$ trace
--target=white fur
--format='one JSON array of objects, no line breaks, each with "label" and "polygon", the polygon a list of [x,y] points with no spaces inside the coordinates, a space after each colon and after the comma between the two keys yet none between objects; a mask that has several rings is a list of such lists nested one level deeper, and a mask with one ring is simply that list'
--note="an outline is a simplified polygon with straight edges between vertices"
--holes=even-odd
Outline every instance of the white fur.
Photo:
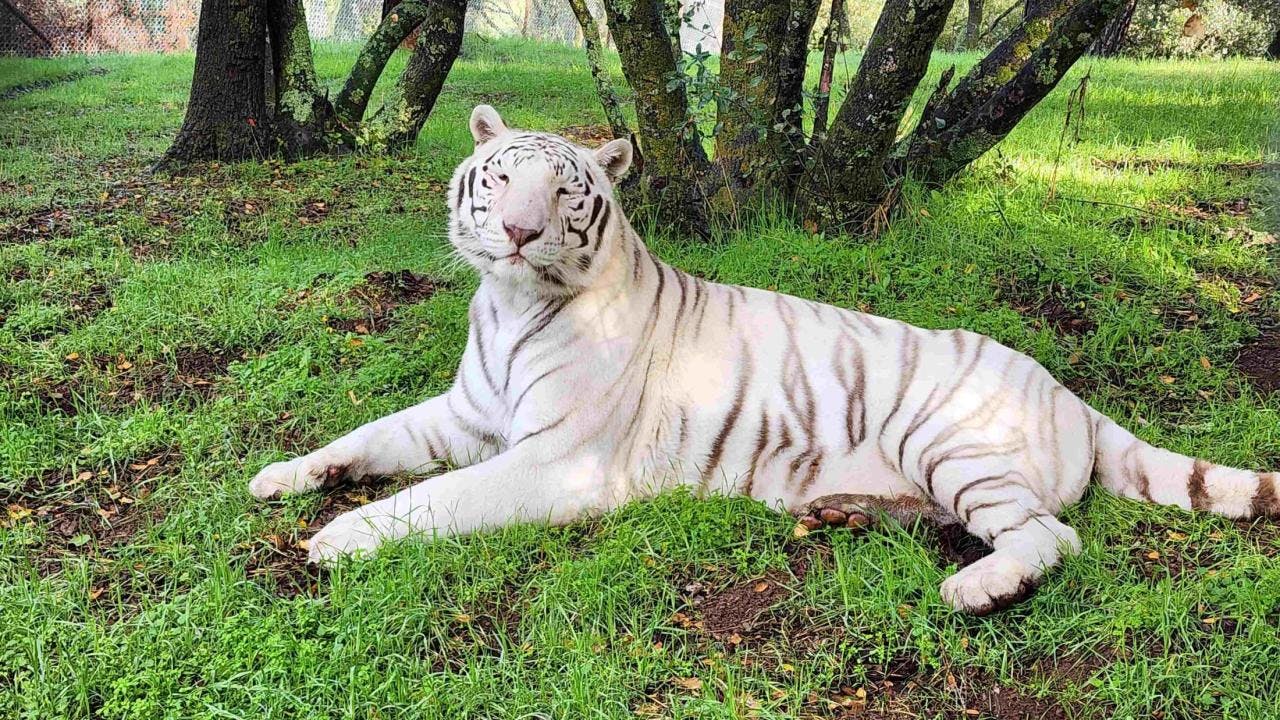
[{"label": "white fur", "polygon": [[[352,477],[432,470],[445,462],[458,468],[336,518],[310,541],[312,561],[375,551],[381,542],[413,533],[457,534],[524,521],[566,523],[680,483],[704,493],[743,493],[793,511],[834,492],[927,500],[962,519],[970,532],[993,544],[994,554],[950,577],[941,589],[943,599],[962,610],[984,612],[1080,547],[1076,533],[1053,516],[1081,497],[1095,462],[1095,430],[1103,432],[1109,468],[1126,473],[1117,455],[1137,441],[1084,405],[1032,360],[986,338],[962,331],[932,331],[775,293],[711,283],[683,274],[652,257],[612,197],[610,184],[630,163],[630,143],[617,139],[595,153],[553,136],[509,130],[493,109],[482,105],[471,116],[476,152],[459,166],[450,187],[450,238],[483,278],[470,308],[471,331],[455,384],[446,394],[363,426],[308,456],[267,466],[251,481],[250,492],[262,498],[315,489],[331,474]],[[538,234],[518,249],[509,237],[512,227]],[[1208,484],[1234,487],[1233,476],[1215,472]]]}]

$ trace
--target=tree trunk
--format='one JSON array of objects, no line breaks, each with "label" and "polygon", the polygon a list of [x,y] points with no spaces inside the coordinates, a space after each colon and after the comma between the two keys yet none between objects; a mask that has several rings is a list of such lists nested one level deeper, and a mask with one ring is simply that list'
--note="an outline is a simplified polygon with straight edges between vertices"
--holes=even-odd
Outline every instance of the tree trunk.
[{"label": "tree trunk", "polygon": [[880,207],[889,189],[888,161],[903,114],[928,66],[931,52],[943,28],[954,0],[888,0],[885,4],[849,92],[826,139],[819,148],[813,163],[802,179],[800,187],[801,211],[810,227],[834,228],[865,225]]},{"label": "tree trunk", "polygon": [[1137,0],[1125,0],[1124,5],[1106,24],[1091,48],[1089,53],[1101,57],[1115,57],[1123,50],[1128,31],[1137,7]]},{"label": "tree trunk", "polygon": [[267,0],[269,38],[273,63],[272,84],[275,118],[273,129],[289,154],[298,155],[337,149],[345,150],[351,147],[347,137],[331,138],[335,133],[341,137],[340,128],[336,127],[333,107],[322,90],[315,71],[305,13],[301,0]]},{"label": "tree trunk", "polygon": [[432,3],[428,0],[406,0],[395,5],[394,10],[384,17],[381,23],[362,49],[347,79],[334,104],[338,116],[346,126],[355,127],[363,120],[372,92],[388,61],[398,47],[418,26],[432,16]]},{"label": "tree trunk", "polygon": [[[203,0],[195,71],[187,113],[182,130],[156,169],[166,169],[191,161],[258,159],[278,152],[288,158],[320,152],[345,152],[360,144],[375,150],[411,146],[435,101],[461,45],[466,0],[404,0],[389,13],[361,53],[334,108],[317,78],[302,0]],[[423,21],[431,27],[423,42],[419,44],[386,103],[373,120],[363,121],[369,96],[394,48]]]},{"label": "tree trunk", "polygon": [[697,126],[690,117],[685,85],[680,80],[660,0],[605,0],[604,4],[611,30],[615,38],[626,78],[633,92],[640,137],[641,178],[638,188],[646,201],[654,203],[661,221],[702,235],[708,231],[705,198],[700,182],[708,176],[708,163]]},{"label": "tree trunk", "polygon": [[259,0],[203,0],[199,20],[199,44],[190,98],[183,124],[174,142],[160,162],[161,169],[199,160],[221,160],[226,161],[263,158],[275,150],[270,113],[267,106],[264,78],[270,66],[266,48],[267,20],[264,4]]},{"label": "tree trunk", "polygon": [[579,24],[584,42],[586,55],[599,98],[612,132],[614,138],[628,138],[631,134],[623,115],[621,106],[603,62],[600,31],[597,24],[585,0],[568,0]]},{"label": "tree trunk", "polygon": [[802,120],[805,67],[808,51],[808,40],[819,9],[819,0],[730,0],[725,5],[720,81],[726,90],[718,104],[717,119],[720,129],[716,139],[716,162],[734,189],[749,189],[756,185],[789,194],[803,169],[805,142]]},{"label": "tree trunk", "polygon": [[970,50],[977,48],[982,34],[982,30],[984,6],[984,0],[968,0],[965,32],[963,42],[963,48]]},{"label": "tree trunk", "polygon": [[377,116],[367,123],[368,129],[362,133],[368,147],[377,150],[401,150],[412,146],[431,111],[461,47],[468,0],[431,0],[426,17],[420,28],[416,46],[402,74]]},{"label": "tree trunk", "polygon": [[[940,87],[928,104],[914,133],[906,142],[906,172],[929,185],[941,185],[1004,138],[1023,117],[1050,92],[1091,43],[1124,0],[1084,0],[1076,4],[1069,0],[1057,0],[1057,4],[1041,8],[1041,15],[1026,19],[1014,33],[999,45],[944,99],[945,87]],[[1061,11],[1074,4],[1064,16]]]},{"label": "tree trunk", "polygon": [[839,49],[841,37],[842,17],[845,12],[844,0],[831,0],[829,20],[823,34],[823,53],[818,85],[814,103],[814,116],[812,136],[812,143],[820,142],[825,135],[829,120],[829,111],[831,88],[833,79],[835,59]]}]

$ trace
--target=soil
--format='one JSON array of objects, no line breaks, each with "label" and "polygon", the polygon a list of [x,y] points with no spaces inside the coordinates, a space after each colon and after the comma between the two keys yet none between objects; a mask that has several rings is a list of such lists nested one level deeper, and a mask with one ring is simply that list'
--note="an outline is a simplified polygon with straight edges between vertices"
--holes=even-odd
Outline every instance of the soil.
[{"label": "soil", "polygon": [[339,301],[357,306],[361,317],[354,318],[329,318],[328,325],[334,331],[368,335],[386,330],[391,326],[390,316],[395,309],[403,305],[414,304],[430,297],[440,290],[449,287],[443,281],[405,269],[393,271],[378,271],[367,274],[362,283],[343,294]]},{"label": "soil", "polygon": [[197,346],[184,346],[175,350],[172,363],[150,360],[134,363],[121,356],[96,356],[89,363],[79,359],[67,360],[71,374],[70,378],[44,383],[37,381],[33,387],[34,394],[40,404],[48,410],[70,416],[78,414],[75,398],[90,394],[92,386],[103,385],[99,396],[106,408],[123,408],[143,400],[155,403],[171,402],[183,398],[207,399],[214,394],[219,380],[224,377],[230,364],[245,357],[245,353],[233,348],[209,348]]},{"label": "soil", "polygon": [[305,519],[305,527],[300,523],[290,528],[288,533],[267,535],[251,544],[244,555],[246,572],[250,578],[267,579],[275,594],[282,597],[313,596],[319,593],[325,570],[307,563],[306,540],[339,515],[375,500],[388,496],[421,480],[415,476],[397,476],[389,478],[367,478],[355,483],[347,483],[326,491],[319,506],[310,517]]},{"label": "soil", "polygon": [[558,134],[580,145],[591,148],[596,148],[614,139],[612,129],[607,125],[582,125],[560,128]]},{"label": "soil", "polygon": [[37,551],[36,566],[46,575],[60,570],[62,557],[100,554],[130,543],[133,537],[164,517],[161,508],[146,501],[158,483],[180,472],[182,458],[176,448],[168,448],[152,454],[134,457],[112,467],[52,472],[10,493],[0,500],[8,509],[11,522],[33,521],[45,526],[45,539]]},{"label": "soil", "polygon": [[984,673],[956,669],[922,677],[914,671],[913,662],[899,662],[897,669],[889,664],[891,675],[866,687],[841,686],[825,698],[810,698],[811,703],[826,711],[823,715],[830,718],[869,720],[897,720],[914,717],[948,717],[1000,720],[1068,720],[1071,716],[1063,705],[1051,694],[1041,699],[1019,688],[999,683]]},{"label": "soil", "polygon": [[1262,335],[1243,346],[1236,361],[1236,367],[1262,393],[1273,393],[1280,392],[1280,327],[1266,329]]},{"label": "soil", "polygon": [[1047,326],[1055,330],[1058,334],[1078,336],[1092,332],[1096,327],[1095,323],[1086,316],[1082,302],[1072,300],[1063,290],[1052,284],[1047,290],[1047,294],[1035,286],[1014,281],[1007,289],[1006,295],[1012,307],[1022,315],[1035,319],[1035,324],[1040,327]]}]

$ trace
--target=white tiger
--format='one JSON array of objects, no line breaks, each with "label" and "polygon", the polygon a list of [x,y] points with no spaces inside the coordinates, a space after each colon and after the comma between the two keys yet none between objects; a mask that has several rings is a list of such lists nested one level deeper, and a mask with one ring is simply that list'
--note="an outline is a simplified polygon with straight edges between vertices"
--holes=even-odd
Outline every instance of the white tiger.
[{"label": "white tiger", "polygon": [[1275,476],[1218,466],[1151,447],[1083,403],[1033,360],[981,335],[960,330],[934,331],[772,292],[707,282],[662,263],[645,246],[612,196],[611,186],[630,166],[632,146],[617,139],[592,152],[552,134],[509,130],[492,107],[480,105],[470,119],[476,150],[453,175],[449,197],[451,242],[483,277],[470,306],[470,335],[453,387],[445,394],[363,426],[309,455],[265,467],[249,484],[260,499],[315,489],[345,478],[425,471],[445,463],[457,468],[336,518],[310,540],[312,561],[374,550],[384,541],[414,533],[457,534],[524,521],[567,523],[681,483],[707,493],[744,494],[801,515],[804,526],[864,523],[874,511],[916,511],[960,522],[995,551],[944,580],[940,594],[953,608],[987,613],[1023,596],[1066,553],[1080,550],[1077,533],[1054,516],[1080,498],[1094,472],[1107,489],[1126,497],[1241,517],[1279,514]]}]

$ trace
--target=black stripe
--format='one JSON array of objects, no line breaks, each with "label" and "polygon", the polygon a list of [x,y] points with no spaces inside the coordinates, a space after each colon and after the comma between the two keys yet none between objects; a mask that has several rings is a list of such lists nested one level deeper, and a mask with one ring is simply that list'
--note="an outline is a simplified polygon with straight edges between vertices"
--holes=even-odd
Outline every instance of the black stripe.
[{"label": "black stripe", "polygon": [[753,359],[744,340],[741,351],[744,359],[744,367],[739,370],[739,378],[733,402],[712,445],[705,470],[702,475],[702,479],[704,490],[709,482],[714,471],[719,465],[729,435],[735,426],[740,415],[746,394],[749,377],[753,371]]},{"label": "black stripe", "polygon": [[508,391],[513,364],[520,350],[533,336],[546,328],[563,309],[568,303],[565,299],[549,304],[534,323],[513,345],[509,354],[506,366],[506,376],[504,380],[503,392]]}]

